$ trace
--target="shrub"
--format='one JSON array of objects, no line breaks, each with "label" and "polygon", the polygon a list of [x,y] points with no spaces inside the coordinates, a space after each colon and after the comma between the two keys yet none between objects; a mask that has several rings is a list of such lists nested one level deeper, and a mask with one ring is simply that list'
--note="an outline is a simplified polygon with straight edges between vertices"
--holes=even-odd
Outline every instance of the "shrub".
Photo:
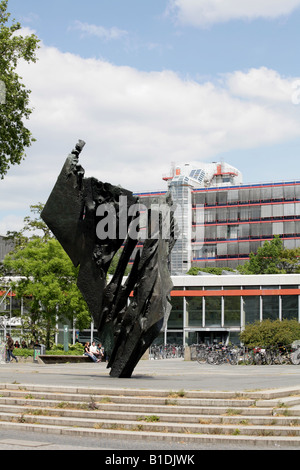
[{"label": "shrub", "polygon": [[258,321],[252,324],[247,325],[240,335],[241,342],[246,346],[251,348],[257,346],[267,347],[281,345],[279,344],[288,345],[300,338],[300,325],[297,320],[277,320],[273,321],[269,320],[265,320],[261,322]]},{"label": "shrub", "polygon": [[84,347],[83,345],[79,343],[74,343],[76,344],[72,345],[69,344],[68,349],[68,351],[64,351],[64,346],[60,344],[56,345],[54,345],[51,349],[51,350],[46,351],[47,356],[48,355],[82,355],[84,352]]},{"label": "shrub", "polygon": [[19,348],[14,348],[13,353],[16,356],[21,356],[26,358],[31,356],[32,358],[34,350],[33,349]]}]

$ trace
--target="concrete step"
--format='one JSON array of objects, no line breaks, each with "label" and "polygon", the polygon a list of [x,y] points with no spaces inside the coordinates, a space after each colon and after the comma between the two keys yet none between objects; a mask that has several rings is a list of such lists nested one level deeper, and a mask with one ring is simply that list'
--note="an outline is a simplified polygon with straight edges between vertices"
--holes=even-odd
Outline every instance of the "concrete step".
[{"label": "concrete step", "polygon": [[252,398],[256,400],[271,400],[294,396],[300,396],[300,386],[285,388],[264,390],[234,391],[214,391],[200,390],[192,391],[178,390],[180,391],[164,390],[130,389],[110,388],[80,387],[31,384],[5,383],[0,385],[0,393],[5,390],[29,391],[44,392],[51,392],[75,394],[85,394],[89,396],[129,396],[178,398],[182,397],[189,398],[222,399],[231,399]]},{"label": "concrete step", "polygon": [[127,404],[152,405],[163,405],[172,406],[176,405],[181,406],[213,406],[238,407],[242,404],[244,406],[251,406],[255,405],[256,399],[248,399],[243,397],[234,399],[220,398],[181,398],[171,393],[165,397],[149,396],[146,391],[145,396],[116,395],[111,395],[109,392],[97,395],[93,393],[71,393],[55,391],[39,391],[23,389],[16,390],[2,389],[0,385],[0,397],[24,397],[47,400],[76,401],[89,402],[92,396],[97,402],[103,402],[108,401],[112,403],[124,403],[124,397]]},{"label": "concrete step", "polygon": [[[264,415],[260,416],[245,414],[247,410],[232,414],[231,410],[222,410],[217,414],[211,414],[207,408],[205,414],[172,414],[164,413],[150,414],[145,412],[137,412],[134,410],[126,412],[122,412],[122,420],[151,422],[151,421],[184,423],[219,424],[270,425],[275,425],[291,426],[300,425],[300,417],[292,416],[268,416]],[[76,418],[83,419],[104,419],[120,421],[120,411],[99,410],[99,408],[92,410],[84,410],[81,403],[77,403],[78,409],[71,409],[67,407],[62,409],[59,403],[52,407],[38,406],[31,403],[21,403],[20,405],[0,404],[0,412],[3,416],[6,413],[17,414],[21,412],[32,415],[55,416]],[[264,410],[259,410],[261,414]]]},{"label": "concrete step", "polygon": [[74,388],[48,387],[12,384],[1,384],[0,389],[0,428],[6,429],[10,425],[17,428],[31,431],[88,436],[107,436],[120,438],[177,440],[183,442],[229,442],[252,443],[262,442],[266,445],[300,446],[300,408],[297,404],[297,390],[291,389],[276,393],[264,392],[248,392],[251,396],[228,393],[193,392],[193,397],[186,397],[184,393],[163,391],[159,394],[148,390],[137,391],[126,389]]},{"label": "concrete step", "polygon": [[[34,421],[33,416],[40,422],[43,416],[47,421],[51,421],[48,418],[55,417],[62,423],[65,418],[66,423],[69,417],[71,421],[79,420],[76,426],[83,422],[79,421],[84,419],[86,423],[90,422],[92,424],[99,423],[100,420],[105,423],[114,425],[126,421],[130,422],[130,427],[134,423],[153,423],[152,428],[158,427],[163,423],[169,423],[171,427],[176,419],[178,430],[181,424],[205,425],[216,424],[220,424],[226,426],[230,429],[229,425],[238,425],[247,426],[248,431],[252,425],[254,427],[261,426],[276,426],[295,427],[296,431],[300,424],[300,418],[284,416],[259,416],[255,417],[251,416],[226,416],[222,415],[216,416],[208,414],[206,415],[195,415],[191,416],[183,415],[176,416],[168,414],[148,415],[144,413],[122,413],[122,420],[120,420],[120,412],[108,412],[96,410],[90,411],[67,409],[31,407],[29,406],[20,410],[20,406],[0,406],[0,410],[3,420],[9,420],[5,417],[5,413],[14,420],[18,420],[17,416],[21,415],[29,417],[23,420]],[[53,418],[51,422],[55,422]]]},{"label": "concrete step", "polygon": [[1,421],[15,422],[33,424],[44,424],[48,426],[73,427],[79,428],[81,427],[94,429],[128,430],[134,432],[159,432],[183,434],[187,433],[192,434],[212,434],[264,436],[300,436],[300,426],[270,425],[251,425],[245,424],[243,419],[239,423],[233,424],[228,424],[222,423],[218,424],[190,423],[149,422],[145,420],[132,421],[120,419],[87,418],[54,416],[45,416],[42,412],[36,413],[36,410],[25,410],[21,413],[3,413],[1,416]]},{"label": "concrete step", "polygon": [[[140,414],[145,415],[158,414],[168,414],[174,418],[174,414],[179,419],[187,415],[187,421],[196,415],[205,415],[209,413],[210,416],[231,414],[242,415],[246,414],[256,416],[256,415],[273,416],[272,409],[254,407],[250,408],[237,407],[233,408],[223,406],[215,407],[202,407],[180,406],[136,404],[118,403],[103,402],[95,401],[94,404],[97,410],[116,413],[120,416],[120,413]],[[0,397],[0,405],[14,405],[32,407],[42,407],[46,405],[47,407],[60,408],[65,406],[81,408],[88,408],[89,404],[87,401],[69,401],[49,400],[29,398]]]}]

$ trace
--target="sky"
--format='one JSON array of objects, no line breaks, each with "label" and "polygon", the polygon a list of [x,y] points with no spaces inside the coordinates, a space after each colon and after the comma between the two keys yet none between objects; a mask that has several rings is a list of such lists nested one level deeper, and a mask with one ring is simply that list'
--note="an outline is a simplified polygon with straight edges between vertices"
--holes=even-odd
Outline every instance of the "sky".
[{"label": "sky", "polygon": [[31,105],[34,110],[26,124],[37,141],[26,151],[27,156],[20,165],[12,167],[0,184],[0,234],[5,235],[8,230],[20,230],[24,217],[30,214],[30,205],[46,202],[66,158],[80,138],[87,143],[79,159],[87,175],[136,192],[142,192],[166,189],[162,176],[169,173],[172,164],[224,161],[241,170],[244,183],[253,183],[300,179],[300,76],[299,59],[300,27],[300,0],[84,0],[8,0],[8,12],[23,26],[22,35],[35,33],[41,41],[36,64],[19,63],[18,71],[26,88],[31,90]]}]

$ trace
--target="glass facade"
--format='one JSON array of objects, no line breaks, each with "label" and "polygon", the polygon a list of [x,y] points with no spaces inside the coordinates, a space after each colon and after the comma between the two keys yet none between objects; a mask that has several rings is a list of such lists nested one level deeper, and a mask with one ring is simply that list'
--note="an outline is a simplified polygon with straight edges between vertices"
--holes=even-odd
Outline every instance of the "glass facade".
[{"label": "glass facade", "polygon": [[[294,248],[300,246],[300,182],[291,182],[271,185],[257,185],[222,188],[196,189],[192,190],[192,222],[193,226],[192,251],[192,266],[207,267],[216,266],[233,268],[247,260],[250,252],[255,252],[266,240],[270,240],[276,235],[281,236],[285,248]],[[202,218],[203,222],[199,222]]]},{"label": "glass facade", "polygon": [[[247,325],[258,321],[294,319],[300,322],[300,294],[299,275],[266,275],[252,276],[234,275],[212,276],[181,276],[177,279],[182,280],[182,285],[176,282],[176,286],[171,293],[171,303],[175,311],[171,314],[166,331],[167,335],[182,328],[182,337],[186,345],[204,341],[210,344],[213,340],[228,341],[238,343],[239,334]],[[261,281],[265,282],[262,284],[253,284]]]}]

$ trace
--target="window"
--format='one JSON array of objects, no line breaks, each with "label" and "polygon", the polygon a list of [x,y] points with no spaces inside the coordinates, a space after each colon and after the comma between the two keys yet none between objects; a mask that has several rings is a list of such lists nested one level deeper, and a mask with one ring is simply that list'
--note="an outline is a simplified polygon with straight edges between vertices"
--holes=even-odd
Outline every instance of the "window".
[{"label": "window", "polygon": [[296,194],[300,188],[299,186],[285,186],[284,189],[284,199],[287,200],[293,200],[295,197],[295,188],[296,190]]},{"label": "window", "polygon": [[259,188],[251,188],[249,191],[250,202],[260,202],[261,196],[261,189]]},{"label": "window", "polygon": [[287,217],[294,217],[295,211],[295,207],[294,203],[286,203],[288,204],[284,204],[284,216]]},{"label": "window", "polygon": [[282,317],[283,321],[285,319],[290,320],[294,319],[298,320],[298,296],[282,296]]},{"label": "window", "polygon": [[279,297],[277,296],[264,296],[263,299],[263,320],[269,319],[270,320],[275,320],[279,318]]},{"label": "window", "polygon": [[193,326],[202,327],[203,309],[203,298],[201,297],[187,297],[186,300],[187,300],[186,304],[187,316],[187,326]]},{"label": "window", "polygon": [[266,218],[268,219],[272,217],[272,205],[262,205],[261,208],[261,217],[262,219]]},{"label": "window", "polygon": [[258,296],[245,296],[243,299],[243,307],[245,318],[245,324],[253,323],[260,320],[260,297]]},{"label": "window", "polygon": [[275,223],[276,222],[272,223],[272,229],[273,235],[282,235],[283,233],[283,222],[277,222]]},{"label": "window", "polygon": [[214,326],[216,327],[220,327],[221,325],[221,297],[206,297],[205,300],[205,326],[208,327]]},{"label": "window", "polygon": [[204,212],[204,219],[206,223],[211,223],[216,221],[216,209],[206,209]]},{"label": "window", "polygon": [[272,189],[272,199],[276,201],[277,200],[282,200],[284,197],[284,193],[283,188],[284,190],[283,186],[274,186]]},{"label": "window", "polygon": [[229,207],[228,220],[233,221],[237,221],[238,219],[238,209],[236,208],[231,207],[230,209]]},{"label": "window", "polygon": [[229,190],[228,193],[227,197],[228,199],[228,204],[233,204],[238,202],[239,198],[239,191],[237,190]]},{"label": "window", "polygon": [[250,190],[248,189],[240,189],[239,194],[240,201],[241,203],[245,203],[249,202],[250,198]]},{"label": "window", "polygon": [[216,197],[217,193],[215,192],[208,191],[206,194],[206,204],[209,205],[216,205]]},{"label": "window", "polygon": [[249,220],[249,211],[250,213],[249,207],[244,207],[240,208],[240,220],[243,221]]},{"label": "window", "polygon": [[272,194],[272,188],[270,187],[262,187],[261,190],[261,199],[262,201],[271,202]]},{"label": "window", "polygon": [[283,210],[284,205],[282,204],[275,204],[272,206],[273,212],[273,217],[276,218],[283,217],[283,212],[284,208]]},{"label": "window", "polygon": [[232,296],[234,297],[224,297],[224,325],[225,327],[232,326],[240,326],[241,320],[240,321],[241,313],[241,299],[238,295],[238,297]]},{"label": "window", "polygon": [[225,191],[219,191],[217,194],[217,201],[219,205],[227,205],[227,192]]},{"label": "window", "polygon": [[172,308],[168,321],[168,328],[183,328],[183,298],[181,297],[172,297],[171,301],[172,307]]}]

